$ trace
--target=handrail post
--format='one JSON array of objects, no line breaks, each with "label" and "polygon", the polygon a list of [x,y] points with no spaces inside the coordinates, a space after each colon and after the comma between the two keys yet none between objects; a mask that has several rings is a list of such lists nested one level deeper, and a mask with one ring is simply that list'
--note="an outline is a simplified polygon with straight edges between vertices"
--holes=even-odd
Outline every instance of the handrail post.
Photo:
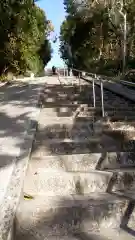
[{"label": "handrail post", "polygon": [[100,81],[101,94],[101,98],[102,110],[102,117],[106,116],[105,115],[104,110],[104,98],[103,85],[103,81],[101,79]]},{"label": "handrail post", "polygon": [[96,105],[95,92],[95,82],[94,77],[92,82],[93,84],[93,106],[95,109]]}]

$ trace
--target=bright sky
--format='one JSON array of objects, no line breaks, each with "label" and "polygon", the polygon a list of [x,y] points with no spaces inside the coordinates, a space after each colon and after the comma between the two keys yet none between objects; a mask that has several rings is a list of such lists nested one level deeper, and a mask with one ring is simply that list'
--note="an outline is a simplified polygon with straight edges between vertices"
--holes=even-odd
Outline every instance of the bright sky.
[{"label": "bright sky", "polygon": [[[51,20],[55,30],[55,35],[56,33],[58,37],[59,36],[60,26],[63,20],[64,20],[65,14],[64,9],[63,0],[40,0],[38,3],[38,4],[41,8],[45,10],[48,20]],[[63,66],[63,62],[61,58],[60,59],[59,50],[59,40],[55,43],[54,44],[51,40],[51,44],[53,49],[53,55],[51,60],[48,64],[47,67],[52,67],[54,64],[56,67],[60,67]],[[53,35],[54,37],[54,34]]]}]

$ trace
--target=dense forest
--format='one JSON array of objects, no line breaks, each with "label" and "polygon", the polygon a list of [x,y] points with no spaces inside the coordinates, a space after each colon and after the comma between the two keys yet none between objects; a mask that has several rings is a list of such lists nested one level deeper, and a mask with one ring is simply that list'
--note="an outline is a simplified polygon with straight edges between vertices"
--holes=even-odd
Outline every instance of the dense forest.
[{"label": "dense forest", "polygon": [[44,11],[39,8],[33,0],[4,0],[0,2],[0,38],[1,36],[0,43],[0,76],[5,75],[10,72],[16,75],[20,74],[24,74],[28,71],[32,71],[36,74],[42,71],[44,67],[51,58],[51,46],[49,41],[47,37],[49,33],[50,29],[49,21],[47,19]]},{"label": "dense forest", "polygon": [[68,66],[73,66],[74,68],[81,69],[89,71],[93,71],[110,75],[114,75],[135,67],[135,0],[90,0],[64,0],[64,4],[66,13],[66,17],[65,21],[61,24],[60,41],[60,48],[61,56],[64,60]]}]

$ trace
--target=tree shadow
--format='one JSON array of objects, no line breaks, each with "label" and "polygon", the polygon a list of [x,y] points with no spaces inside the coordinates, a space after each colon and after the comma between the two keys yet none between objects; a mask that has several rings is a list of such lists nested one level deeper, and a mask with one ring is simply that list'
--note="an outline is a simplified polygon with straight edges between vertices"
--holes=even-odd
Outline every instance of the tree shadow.
[{"label": "tree shadow", "polygon": [[[65,126],[61,127],[62,126],[55,124],[50,125],[50,129],[46,128],[44,133],[39,133],[43,135],[42,140],[38,144],[33,147],[33,151],[37,151],[42,144],[48,150],[48,154],[51,155],[55,154],[59,155],[64,154],[71,154],[75,153],[80,154],[80,153],[101,152],[101,148],[98,148],[97,143],[92,143],[88,142],[83,144],[83,140],[80,145],[80,143],[63,143],[63,139],[65,139],[66,133]],[[95,235],[88,236],[83,232],[82,227],[80,227],[82,220],[88,217],[91,221],[93,217],[92,213],[88,213],[88,209],[84,207],[80,207],[81,203],[80,203],[79,207],[75,207],[75,217],[73,214],[74,206],[70,208],[69,207],[65,214],[61,209],[54,214],[53,219],[47,220],[41,220],[41,226],[45,226],[48,223],[50,227],[54,221],[55,224],[60,221],[61,226],[63,222],[63,218],[68,220],[69,223],[73,219],[77,226],[79,220],[79,231],[77,228],[77,234],[75,231],[76,227],[70,230],[70,235],[75,237],[74,233],[78,239],[82,239],[86,237],[85,239],[98,239]],[[54,107],[58,117],[72,116],[72,114],[75,110],[71,111],[71,109],[67,107],[64,115],[61,114],[61,107],[56,106],[57,98],[63,105],[66,104],[62,101],[66,98],[60,97],[59,91],[64,91],[63,87],[59,86],[51,86],[45,89],[51,92],[44,97],[46,91],[42,92],[41,97],[41,101],[44,105],[44,107]],[[101,159],[99,166],[96,168],[100,168],[100,166],[105,157],[107,152],[112,151],[110,145],[115,144],[117,138],[118,146],[119,146],[118,150],[120,151],[122,150],[126,152],[129,148],[130,141],[127,139],[120,133],[119,140],[117,135],[111,132],[108,135],[111,138],[108,147],[108,140],[104,139],[104,135],[101,141],[102,149],[104,149],[104,154]],[[64,93],[67,100],[72,99],[68,96],[71,94],[73,100],[73,95],[78,94],[82,99],[80,103],[90,105],[89,102],[92,102],[92,88],[87,86],[82,87],[81,93],[79,93],[79,87],[75,86],[75,91],[71,93],[71,87],[67,87],[69,94]],[[11,123],[10,118],[14,121],[15,127],[19,129],[24,126],[23,120],[30,121],[29,113],[30,109],[28,112],[22,116],[22,123],[19,122],[21,115],[13,117],[9,117],[7,113],[3,113],[3,120],[4,122],[8,121],[7,126]],[[46,137],[49,133],[51,135],[50,138],[52,139],[57,136],[53,133],[53,135],[51,131],[52,128],[58,132],[59,132],[58,137],[62,139],[62,144],[58,143],[53,143],[51,144],[44,140],[44,136]],[[74,142],[73,130],[75,130],[77,125],[79,121],[88,122],[88,126],[90,121],[88,117],[80,117],[78,116],[74,119],[72,128],[70,132],[70,137]],[[31,91],[29,91],[30,99],[29,98],[26,100],[26,94],[24,98],[20,97],[19,106],[23,108],[26,106],[31,107],[33,103],[31,95]],[[18,98],[13,90],[11,99],[8,92],[6,95],[2,95],[1,94],[1,98],[5,96],[5,102],[11,101],[10,108],[12,104],[18,105]],[[102,215],[101,209],[96,206],[93,211],[94,211],[98,221]],[[19,161],[28,155],[28,152],[26,152],[27,144],[23,145],[23,149],[21,157],[17,159]],[[76,191],[78,195],[82,195],[82,190],[79,181],[76,184]],[[2,127],[0,134],[2,137],[10,132],[6,127],[3,134],[3,127]],[[37,86],[34,85],[32,94],[34,98],[37,93]],[[96,119],[100,119],[100,115],[95,110],[94,115]],[[103,210],[107,215],[108,212],[108,206],[105,206]],[[22,86],[22,90],[19,87],[18,93],[19,97],[22,91],[25,91]],[[53,94],[51,102],[47,102],[53,92]],[[22,148],[22,142],[15,145]],[[133,142],[133,146],[130,151],[134,149],[134,140]],[[68,214],[72,216],[72,218],[68,217]],[[62,127],[65,130],[60,131]],[[76,131],[80,132],[80,128]],[[86,134],[90,134],[89,130]],[[64,199],[63,204],[66,203]],[[27,239],[28,236],[24,234]],[[21,239],[22,235],[18,237]],[[57,94],[54,94],[55,90]],[[78,231],[80,232],[78,236]],[[13,129],[13,126],[10,127]],[[11,86],[8,88],[12,88]],[[5,164],[5,160],[3,164]],[[85,93],[88,92],[88,94]]]},{"label": "tree shadow", "polygon": [[0,166],[1,168],[5,167],[11,163],[9,162],[13,160],[17,157],[18,157],[23,144],[24,144],[24,140],[27,128],[29,124],[32,120],[34,116],[35,115],[31,115],[34,113],[37,101],[38,94],[41,87],[41,85],[39,84],[30,84],[30,85],[22,83],[15,83],[15,84],[4,86],[0,88],[0,147],[0,157],[1,161],[0,162]]},{"label": "tree shadow", "polygon": [[36,116],[38,109],[37,103],[38,95],[43,84],[38,83],[32,84],[34,83],[22,83],[17,82],[9,85],[6,85],[0,88],[0,183],[0,204],[1,208],[0,213],[1,218],[0,219],[1,234],[5,232],[7,235],[11,226],[9,223],[12,222],[15,209],[18,203],[18,200],[20,196],[20,192],[22,188],[24,177],[27,165],[34,133],[37,122],[36,120]]},{"label": "tree shadow", "polygon": [[126,210],[125,211],[124,215],[121,222],[120,227],[122,229],[131,235],[135,237],[135,229],[133,229],[131,228],[135,226],[129,227],[128,228],[128,224],[130,220],[131,217],[132,219],[132,213],[134,212],[135,206],[135,200],[130,200],[130,201]]},{"label": "tree shadow", "polygon": [[[67,197],[63,198],[59,197],[59,199],[54,202],[54,206],[52,206],[47,210],[48,206],[46,205],[42,206],[39,213],[35,211],[33,213],[28,210],[28,217],[26,212],[26,216],[23,219],[22,225],[20,226],[22,216],[18,214],[16,221],[16,233],[15,240],[32,239],[33,236],[35,239],[40,239],[40,240],[51,237],[58,238],[66,239],[66,237],[76,239],[101,240],[105,240],[109,239],[103,236],[102,236],[99,230],[104,221],[107,225],[107,219],[108,221],[108,226],[110,223],[110,219],[112,213],[113,215],[116,209],[112,202],[111,209],[111,214],[110,211],[110,204],[107,204],[106,198],[107,197],[103,196],[97,200],[93,197],[83,196],[83,198],[69,198]],[[25,208],[27,204],[28,206],[34,203],[26,203]],[[53,200],[50,198],[49,203]],[[30,222],[27,222],[29,218]],[[34,219],[31,221],[32,217]]]}]

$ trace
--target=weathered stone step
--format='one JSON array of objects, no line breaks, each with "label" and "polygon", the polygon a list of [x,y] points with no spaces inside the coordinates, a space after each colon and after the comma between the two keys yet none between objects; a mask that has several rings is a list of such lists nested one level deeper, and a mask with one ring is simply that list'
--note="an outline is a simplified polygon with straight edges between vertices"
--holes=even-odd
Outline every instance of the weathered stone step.
[{"label": "weathered stone step", "polygon": [[[130,200],[131,202],[133,200],[134,202],[135,198],[135,189],[131,190],[132,189],[128,190],[119,190],[114,192],[113,194],[114,194],[119,197],[124,197]],[[134,216],[135,218],[135,214],[134,212]]]},{"label": "weathered stone step", "polygon": [[[39,129],[38,127],[37,140],[41,138],[45,140],[56,139],[63,139],[64,142],[65,140],[64,139],[70,138],[72,141],[76,139],[79,141],[86,140],[84,139],[89,139],[92,134],[92,129],[90,127],[84,126],[82,126],[82,128],[80,124],[80,128],[79,130],[79,126],[76,126],[72,128],[72,125],[64,126],[64,125],[60,127],[60,126],[56,125],[54,126],[41,128]],[[94,142],[94,139],[93,140]]]},{"label": "weathered stone step", "polygon": [[[63,117],[61,118],[57,116],[51,117],[49,122],[49,117],[46,117],[48,116],[44,114],[46,111],[42,111],[41,116],[42,119],[40,119],[38,125],[38,127],[39,131],[40,129],[44,131],[44,130],[49,129],[51,132],[51,128],[54,132],[55,130],[59,132],[60,132],[64,130],[75,130],[77,129],[78,131],[82,129],[87,129],[89,126],[91,130],[92,129],[93,123],[92,121],[86,121],[86,123],[84,118],[79,119],[78,117],[74,119],[71,117]],[[108,126],[106,129],[109,129],[109,126],[105,122],[104,126]],[[53,116],[53,110],[50,115],[52,114]],[[47,115],[48,113],[49,115],[49,111],[47,111]],[[78,121],[79,120],[81,121]]]},{"label": "weathered stone step", "polygon": [[37,170],[37,168],[44,168],[50,170],[50,169],[54,170],[69,171],[79,171],[88,172],[93,169],[102,170],[106,170],[108,171],[116,169],[120,169],[122,170],[126,168],[131,168],[133,172],[135,168],[135,153],[128,152],[121,152],[115,153],[117,152],[99,153],[94,153],[63,155],[47,156],[43,156],[43,154],[36,156],[34,152],[33,151],[29,164],[33,173],[34,174]]},{"label": "weathered stone step", "polygon": [[114,169],[110,171],[114,174],[113,175],[112,178],[109,184],[108,189],[109,192],[118,191],[135,190],[135,168],[129,169],[130,168],[127,168],[123,169]]},{"label": "weathered stone step", "polygon": [[[72,86],[74,85],[66,85],[60,86],[62,85],[57,85],[53,84],[55,85],[48,85],[50,84],[46,85],[43,92],[46,93],[53,92],[53,93],[57,92],[55,93],[59,93],[63,92],[61,93],[66,93],[68,92],[73,94],[74,92],[75,94],[77,89],[80,93],[80,86],[76,85]],[[92,85],[81,85],[81,91],[86,90],[91,90],[92,92]]]},{"label": "weathered stone step", "polygon": [[[47,240],[76,240],[81,238],[82,239],[87,239],[87,238],[91,240],[114,240],[114,236],[116,240],[134,240],[134,237],[131,235],[123,231],[124,232],[120,231],[122,232],[111,231],[111,234],[110,231],[102,232],[103,233],[96,232],[86,233],[82,232],[76,233],[73,231],[72,235],[70,232],[68,235],[60,236],[49,236],[48,235]],[[45,233],[43,231],[38,233],[38,229],[36,233],[34,232],[36,231],[26,232],[25,234],[23,233],[18,233],[17,236],[17,240],[24,240],[22,239],[31,240],[38,240],[40,237],[40,240],[45,240]]]},{"label": "weathered stone step", "polygon": [[[116,112],[124,113],[126,112],[133,113],[134,115],[135,107],[132,107],[128,106],[130,107],[124,106],[126,107],[122,106],[117,107],[105,105],[105,112],[112,113],[118,113]],[[92,107],[91,107],[86,104],[84,104],[84,110],[89,112],[93,111],[98,112],[100,113],[102,110],[103,109],[99,106],[94,107],[96,108]],[[83,104],[82,105],[83,107]]]},{"label": "weathered stone step", "polygon": [[98,162],[97,167],[97,169],[106,170],[110,170],[124,168],[128,168],[130,167],[131,169],[135,168],[135,152],[104,152],[102,155],[102,156]]},{"label": "weathered stone step", "polygon": [[133,130],[127,127],[127,130],[125,126],[124,129],[122,126],[121,129],[111,129],[113,130],[107,129],[103,129],[103,133],[114,138],[116,138],[117,141],[118,139],[123,142],[129,140],[135,140],[135,129],[133,129]]},{"label": "weathered stone step", "polygon": [[84,172],[88,172],[95,169],[98,162],[102,155],[101,153],[79,154],[64,155],[56,156],[49,156],[45,157],[39,156],[40,157],[35,157],[35,154],[33,153],[29,162],[29,166],[32,172],[32,174],[34,174],[36,173],[38,168],[43,169],[45,169],[49,171],[51,170],[62,171],[72,171],[76,172],[74,171],[80,172],[78,171]]},{"label": "weathered stone step", "polygon": [[[44,113],[43,111],[42,113],[43,109],[41,112],[41,115],[43,116],[40,116],[39,121],[39,125],[43,125],[43,127],[46,126],[52,126],[52,127],[57,125],[60,126],[66,125],[68,124],[72,124],[73,126],[74,120],[72,117],[63,117],[55,116],[50,118],[49,116],[47,117]],[[82,121],[78,121],[82,123],[83,120],[83,122],[84,124],[84,121],[85,120],[81,119]]]},{"label": "weathered stone step", "polygon": [[[87,237],[92,233],[103,233],[107,234],[107,229],[111,231],[113,230],[117,232],[113,237],[116,236],[116,238],[120,230],[120,225],[123,218],[124,213],[128,206],[129,201],[124,198],[119,198],[115,196],[108,194],[91,194],[90,195],[82,196],[77,195],[64,197],[58,196],[53,197],[41,196],[34,199],[30,201],[22,201],[19,206],[16,216],[16,221],[17,235],[23,237],[18,239],[24,239],[23,236],[27,237],[26,239],[32,239],[27,236],[32,236],[36,239],[49,239],[54,236],[59,240],[59,236],[63,236],[63,240],[66,236],[70,235],[72,240],[72,236],[76,236],[78,240],[79,239],[76,234],[80,234],[87,233],[84,235],[84,239],[91,239]],[[93,239],[99,240],[115,239],[113,238],[90,238]],[[129,239],[131,239],[129,234]],[[121,238],[123,240],[127,239]],[[134,221],[134,218],[131,220]]]},{"label": "weathered stone step", "polygon": [[110,114],[109,116],[111,121],[118,121],[123,120],[124,121],[129,120],[127,121],[131,120],[130,121],[132,120],[135,121],[135,114],[131,113],[131,116],[129,113],[125,114],[127,113],[124,114],[123,112],[123,116],[120,112],[119,114],[115,115],[114,116]]},{"label": "weathered stone step", "polygon": [[84,140],[82,139],[79,141],[73,141],[64,142],[61,140],[55,141],[55,139],[51,141],[47,140],[41,140],[37,142],[33,145],[33,151],[38,158],[38,155],[47,156],[51,154],[52,155],[77,154],[92,153],[111,152],[125,152],[134,151],[135,147],[135,143],[133,139],[133,141],[129,141],[121,142],[116,140],[118,139],[107,138],[107,136],[105,136],[101,138],[96,138],[92,137],[87,140],[88,139]]},{"label": "weathered stone step", "polygon": [[[67,105],[62,103],[58,104],[56,102],[52,103],[49,103],[45,104],[45,108],[44,110],[45,116],[49,118],[51,116],[49,116],[52,111],[54,114],[54,116],[59,117],[70,117],[74,116],[75,112],[79,109],[79,105],[77,104],[71,104],[71,102],[69,106],[67,103]],[[47,116],[47,112],[49,113]]]},{"label": "weathered stone step", "polygon": [[[110,121],[125,120],[123,121],[128,120],[128,121],[130,120],[134,120],[135,122],[135,113],[130,111],[129,112],[127,111],[123,112],[125,111],[122,112],[122,111],[115,112],[111,111],[107,112],[106,110],[105,115],[109,117]],[[92,117],[90,116],[95,115],[96,117],[98,116],[102,116],[102,111],[91,110],[89,111],[85,111],[87,112],[81,111],[80,110],[79,116],[81,117],[88,118],[89,116]]]},{"label": "weathered stone step", "polygon": [[91,99],[91,95],[89,91],[89,93],[87,92],[88,93],[81,91],[82,92],[73,93],[72,91],[67,93],[63,92],[46,92],[41,94],[40,96],[45,102],[49,101],[49,99],[53,101],[59,101],[57,102],[64,101],[66,104],[66,101],[74,101],[83,102],[83,100],[90,99]]},{"label": "weathered stone step", "polygon": [[33,175],[31,172],[31,169],[28,168],[27,174],[25,178],[24,185],[24,191],[29,194],[34,196],[39,195],[53,196],[56,195],[66,196],[72,194],[88,194],[91,192],[104,192],[107,190],[108,184],[112,176],[111,172],[92,171],[92,170],[88,172],[67,172],[52,170],[48,171],[48,169],[40,169],[42,168],[37,169],[37,173]]},{"label": "weathered stone step", "polygon": [[[117,121],[111,122],[111,127],[116,128],[118,128],[122,126],[133,127],[135,127],[135,120],[130,120],[132,121],[126,120],[125,122],[121,121]],[[105,124],[105,123],[104,122],[104,124]],[[106,122],[106,124],[107,124],[107,123]],[[109,126],[109,125],[108,124],[108,126]]]},{"label": "weathered stone step", "polygon": [[[69,138],[49,138],[51,139],[47,138],[42,140],[42,144],[44,145],[48,145],[49,146],[54,145],[58,146],[59,145],[63,145],[67,146],[70,145],[74,144],[72,145],[78,145],[78,143],[81,147],[81,144],[85,144],[88,145],[90,143],[98,143],[100,142],[100,138],[98,137],[91,137],[87,138],[86,136],[86,138],[82,137],[81,139],[81,137],[77,138],[77,137],[73,139]],[[41,142],[40,140],[38,141],[39,140],[35,141],[36,143],[37,148],[39,144],[40,147]]]},{"label": "weathered stone step", "polygon": [[115,196],[120,197],[124,197],[128,199],[129,199],[129,203],[127,207],[121,222],[121,229],[126,230],[134,237],[134,230],[135,214],[135,188],[133,189],[131,191],[131,189],[123,191],[116,191],[114,192]]},{"label": "weathered stone step", "polygon": [[60,100],[59,101],[54,99],[55,100],[47,99],[48,100],[43,102],[45,108],[54,108],[56,112],[57,108],[63,108],[67,109],[66,108],[70,110],[71,109],[77,109],[75,108],[80,106],[81,105],[77,102],[79,101],[72,101],[74,102],[70,101],[66,101]]},{"label": "weathered stone step", "polygon": [[62,106],[66,106],[70,107],[71,106],[72,108],[72,105],[87,104],[92,107],[93,106],[93,102],[89,97],[85,96],[84,98],[70,99],[71,100],[67,99],[51,98],[46,98],[48,99],[41,98],[42,103],[43,105],[43,107],[47,107],[51,106],[49,107]]}]

